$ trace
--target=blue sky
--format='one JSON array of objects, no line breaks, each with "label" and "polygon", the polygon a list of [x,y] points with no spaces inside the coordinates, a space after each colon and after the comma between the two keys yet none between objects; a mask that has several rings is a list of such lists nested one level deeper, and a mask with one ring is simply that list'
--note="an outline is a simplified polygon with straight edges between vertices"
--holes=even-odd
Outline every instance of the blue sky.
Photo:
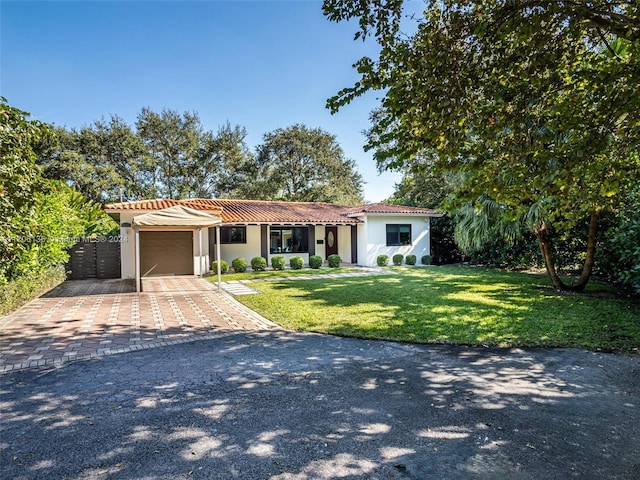
[{"label": "blue sky", "polygon": [[0,93],[12,105],[29,112],[37,119],[58,125],[79,128],[109,114],[117,114],[133,125],[141,108],[197,111],[206,129],[215,131],[227,121],[245,126],[248,131],[247,143],[252,148],[259,144],[264,133],[297,123],[321,128],[335,135],[348,157],[354,159],[366,182],[364,189],[366,201],[379,201],[389,196],[400,177],[396,172],[378,175],[371,153],[363,152],[363,130],[369,127],[368,114],[377,104],[380,93],[369,93],[332,116],[325,107],[326,99],[359,78],[351,65],[363,55],[375,55],[375,44],[352,41],[357,25],[329,22],[322,14],[320,1],[293,0],[289,1],[49,1],[41,2],[0,0],[1,42],[0,73]]}]

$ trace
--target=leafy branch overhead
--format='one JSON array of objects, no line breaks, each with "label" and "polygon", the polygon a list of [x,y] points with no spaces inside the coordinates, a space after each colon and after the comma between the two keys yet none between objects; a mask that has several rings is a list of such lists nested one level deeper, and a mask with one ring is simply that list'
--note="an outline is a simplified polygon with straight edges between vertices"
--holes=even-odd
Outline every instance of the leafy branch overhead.
[{"label": "leafy branch overhead", "polygon": [[617,209],[626,193],[638,181],[640,168],[637,150],[640,140],[640,3],[634,2],[504,1],[426,1],[421,18],[403,13],[408,3],[397,0],[325,0],[324,14],[333,21],[359,19],[358,38],[374,37],[381,47],[378,59],[362,58],[355,65],[361,79],[327,101],[333,113],[368,90],[384,90],[384,96],[368,136],[367,148],[373,150],[380,169],[404,168],[423,158],[435,158],[430,168],[436,172],[453,172],[461,178],[453,206],[487,196],[502,206],[507,217],[528,219],[530,228],[536,233],[550,275],[557,288],[565,288],[555,269],[548,230],[566,231],[590,217],[585,268],[576,288],[582,289],[589,278],[601,214]]}]

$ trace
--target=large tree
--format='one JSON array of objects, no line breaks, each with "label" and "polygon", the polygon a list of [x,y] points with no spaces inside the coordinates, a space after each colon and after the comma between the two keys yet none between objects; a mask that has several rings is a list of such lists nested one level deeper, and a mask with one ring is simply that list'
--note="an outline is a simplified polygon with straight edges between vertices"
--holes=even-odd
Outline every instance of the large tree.
[{"label": "large tree", "polygon": [[552,282],[557,289],[570,288],[558,277],[549,230],[567,231],[588,217],[587,247],[583,272],[574,289],[583,289],[591,275],[600,216],[616,208],[621,193],[638,179],[638,160],[635,154],[640,138],[640,6],[639,2],[574,2],[537,0],[518,2],[503,0],[465,1],[443,0],[425,2],[424,16],[415,20],[404,18],[402,0],[325,0],[324,12],[333,21],[359,18],[360,30],[355,37],[375,36],[380,45],[379,59],[362,58],[355,65],[362,78],[352,87],[344,89],[327,103],[333,112],[371,88],[385,90],[379,118],[369,136],[368,148],[374,149],[376,159],[385,169],[410,165],[426,151],[436,151],[435,170],[459,172],[465,180],[455,194],[461,203],[487,196],[501,206],[506,219],[524,218],[536,235]]},{"label": "large tree", "polygon": [[88,198],[98,202],[114,201],[120,198],[134,199],[155,197],[155,189],[151,182],[150,169],[151,158],[147,155],[145,147],[132,129],[119,116],[111,116],[109,120],[101,119],[79,130],[56,127],[51,130],[51,134],[43,138],[36,147],[39,158],[38,162],[43,168],[44,176],[50,179],[61,180],[72,186]]},{"label": "large tree", "polygon": [[264,135],[262,144],[257,149],[257,165],[260,178],[256,178],[258,194],[261,198],[290,201],[327,202],[348,205],[362,203],[362,177],[357,171],[354,161],[346,157],[335,136],[319,128],[312,128],[297,124],[286,128],[277,129]]},{"label": "large tree", "polygon": [[181,114],[175,110],[164,109],[159,113],[144,107],[137,118],[137,133],[147,148],[152,160],[152,182],[160,196],[168,198],[184,198],[204,196],[211,196],[217,166],[209,152],[212,134],[204,131],[198,114],[194,112],[185,112]]},{"label": "large tree", "polygon": [[99,205],[87,200],[84,196],[64,183],[42,178],[42,168],[36,164],[37,155],[33,147],[51,134],[49,126],[32,119],[29,114],[7,104],[6,99],[0,97],[0,286],[7,281],[26,275],[37,275],[53,265],[66,262],[68,258],[67,248],[73,243],[73,238],[92,232],[104,214]]}]

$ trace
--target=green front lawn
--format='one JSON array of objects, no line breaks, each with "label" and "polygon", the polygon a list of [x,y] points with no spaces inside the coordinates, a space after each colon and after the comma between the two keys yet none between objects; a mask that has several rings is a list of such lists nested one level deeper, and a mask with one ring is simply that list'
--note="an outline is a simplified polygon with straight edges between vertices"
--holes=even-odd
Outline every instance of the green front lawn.
[{"label": "green front lawn", "polygon": [[[488,269],[459,267],[403,268],[394,269],[397,274],[344,278],[323,278],[301,281],[277,281],[253,284],[262,294],[237,297],[244,304],[286,328],[360,337],[426,343],[440,343],[473,345],[569,347],[614,350],[637,354],[640,346],[640,303],[636,300],[616,298],[607,293],[600,295],[559,294],[552,290],[546,275],[508,272]],[[592,290],[603,286],[592,285]]]}]

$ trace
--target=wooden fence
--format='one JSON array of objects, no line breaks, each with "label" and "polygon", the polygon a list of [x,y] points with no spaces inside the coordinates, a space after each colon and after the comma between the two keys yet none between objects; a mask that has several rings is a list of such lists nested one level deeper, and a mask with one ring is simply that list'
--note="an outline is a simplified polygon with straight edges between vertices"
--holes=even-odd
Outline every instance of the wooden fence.
[{"label": "wooden fence", "polygon": [[70,270],[69,278],[74,280],[95,278],[102,279],[120,278],[121,274],[120,254],[121,246],[120,241],[102,237],[95,239],[83,239],[79,241],[69,250],[70,258],[68,266]]}]

